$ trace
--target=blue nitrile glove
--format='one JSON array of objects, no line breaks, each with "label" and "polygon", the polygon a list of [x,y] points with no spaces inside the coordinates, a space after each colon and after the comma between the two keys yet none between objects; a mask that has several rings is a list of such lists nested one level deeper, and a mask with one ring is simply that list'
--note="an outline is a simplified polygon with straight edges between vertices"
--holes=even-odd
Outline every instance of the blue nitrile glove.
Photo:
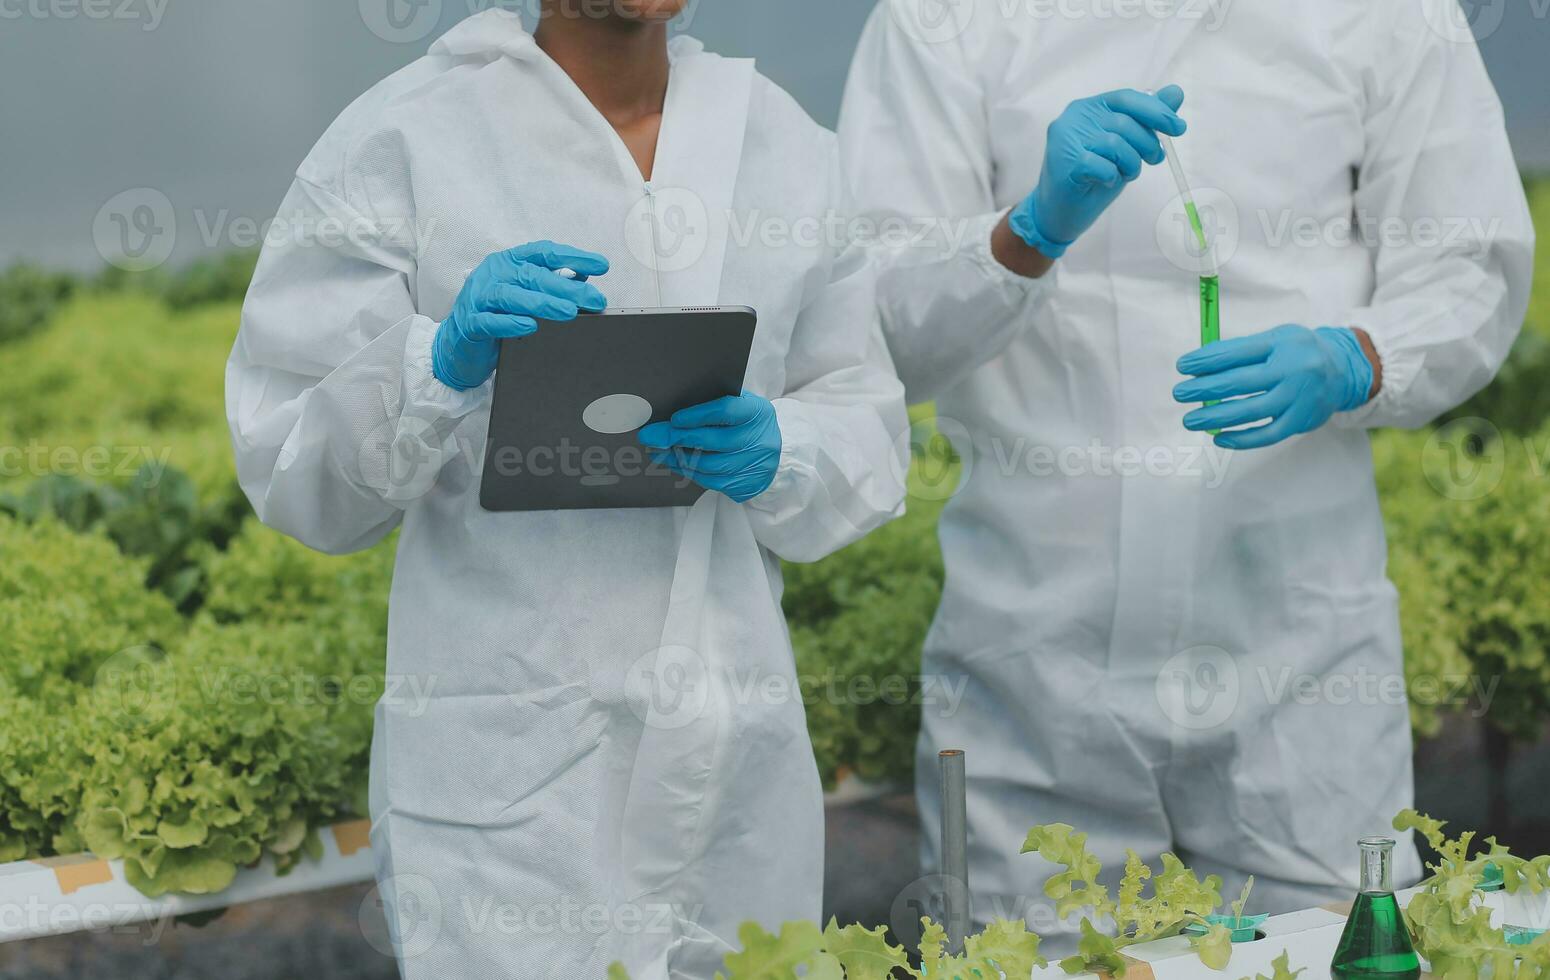
[{"label": "blue nitrile glove", "polygon": [[1319,428],[1336,412],[1356,410],[1368,400],[1375,372],[1355,333],[1351,329],[1324,327],[1314,330],[1298,325],[1283,325],[1256,335],[1214,343],[1184,356],[1177,362],[1180,373],[1196,376],[1174,387],[1175,400],[1188,404],[1222,399],[1221,404],[1193,410],[1183,418],[1187,430],[1222,430],[1270,418],[1266,425],[1220,433],[1214,442],[1227,449],[1251,449],[1273,445],[1289,437]]},{"label": "blue nitrile glove", "polygon": [[[501,338],[526,336],[537,331],[536,319],[573,320],[581,309],[598,313],[606,308],[607,298],[586,278],[607,273],[610,264],[602,255],[547,241],[542,241],[491,254],[470,274],[446,320],[439,326],[432,347],[432,370],[437,379],[453,389],[466,390],[480,386],[496,369]],[[573,271],[576,278],[570,280],[557,273],[564,268]]]},{"label": "blue nitrile glove", "polygon": [[1088,229],[1141,172],[1144,164],[1160,164],[1166,159],[1156,132],[1178,137],[1186,131],[1186,124],[1177,114],[1185,95],[1178,86],[1167,86],[1154,96],[1135,90],[1121,90],[1073,102],[1050,126],[1039,186],[1009,216],[1010,227],[1024,242],[1055,260]]},{"label": "blue nitrile glove", "polygon": [[740,396],[729,396],[679,411],[667,422],[654,423],[641,429],[637,437],[643,445],[655,451],[651,458],[709,490],[718,491],[742,504],[768,489],[777,473],[781,455],[782,439],[774,406],[769,400],[745,390]]}]

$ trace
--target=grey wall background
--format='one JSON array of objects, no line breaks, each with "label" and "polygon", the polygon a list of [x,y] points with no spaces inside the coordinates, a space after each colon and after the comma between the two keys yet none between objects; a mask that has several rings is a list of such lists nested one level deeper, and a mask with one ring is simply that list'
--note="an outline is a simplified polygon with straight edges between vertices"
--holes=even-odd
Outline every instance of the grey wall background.
[{"label": "grey wall background", "polygon": [[[0,266],[18,258],[83,269],[101,266],[92,222],[107,201],[129,188],[154,188],[167,195],[177,215],[175,263],[230,243],[230,236],[209,233],[223,219],[271,219],[296,165],[338,111],[378,79],[423,53],[431,39],[465,16],[498,2],[521,10],[536,0],[0,0]],[[850,54],[873,0],[691,0],[687,28],[720,53],[757,58],[762,70],[793,92],[820,122],[833,125]],[[1516,152],[1525,169],[1550,169],[1550,0],[1463,0],[1487,24],[1482,49],[1506,105]],[[412,41],[395,42],[384,13],[391,4],[409,24]]]}]

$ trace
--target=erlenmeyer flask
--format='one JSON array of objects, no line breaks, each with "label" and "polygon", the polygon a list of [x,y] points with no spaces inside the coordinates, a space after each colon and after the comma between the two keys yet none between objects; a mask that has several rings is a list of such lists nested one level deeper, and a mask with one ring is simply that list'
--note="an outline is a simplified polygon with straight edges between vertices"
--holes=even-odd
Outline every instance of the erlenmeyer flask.
[{"label": "erlenmeyer flask", "polygon": [[1338,980],[1417,980],[1420,975],[1420,965],[1407,926],[1392,888],[1391,861],[1395,841],[1387,838],[1364,838],[1359,843],[1362,864],[1360,888],[1331,965],[1331,974]]}]

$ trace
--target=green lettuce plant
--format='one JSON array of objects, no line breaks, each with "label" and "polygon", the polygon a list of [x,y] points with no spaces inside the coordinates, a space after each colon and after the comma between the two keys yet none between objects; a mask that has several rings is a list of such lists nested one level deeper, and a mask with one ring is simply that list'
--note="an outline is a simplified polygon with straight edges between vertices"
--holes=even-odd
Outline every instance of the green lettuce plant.
[{"label": "green lettuce plant", "polygon": [[[306,853],[319,854],[316,829],[349,813],[365,779],[361,745],[341,737],[334,707],[347,697],[328,662],[331,655],[307,626],[254,623],[221,627],[198,623],[175,650],[161,657],[132,652],[104,666],[79,718],[87,760],[76,827],[86,846],[100,857],[125,860],[126,880],[150,896],[171,891],[209,894],[227,887],[239,868],[268,853],[284,871]],[[370,712],[370,703],[349,704],[351,711]]]},{"label": "green lettuce plant", "polygon": [[[999,977],[1029,977],[1034,967],[1046,965],[1038,953],[1040,940],[1019,921],[995,921],[983,931],[966,939],[963,953],[955,956],[946,952],[947,935],[943,927],[925,917],[918,949],[920,968],[913,967],[903,947],[888,944],[884,927],[868,929],[856,923],[841,928],[833,918],[823,930],[810,921],[787,922],[777,934],[770,934],[754,922],[745,922],[738,931],[742,949],[727,955],[716,980],[887,980],[901,976],[925,980],[992,980]],[[617,962],[609,968],[609,980],[628,980],[628,972]]]},{"label": "green lettuce plant", "polygon": [[909,514],[820,563],[786,565],[783,604],[789,622],[799,681],[820,773],[830,789],[845,769],[876,782],[907,782],[913,778],[914,749],[920,725],[923,697],[940,697],[942,692],[922,689],[921,650],[940,596],[943,572],[935,532],[940,503],[911,500]]},{"label": "green lettuce plant", "polygon": [[0,861],[84,851],[125,862],[127,880],[148,894],[220,891],[241,868],[269,854],[283,872],[321,845],[316,830],[349,815],[364,815],[373,704],[381,692],[391,554],[377,551],[342,559],[320,556],[253,523],[223,553],[210,546],[198,551],[217,603],[189,621],[163,595],[144,588],[148,560],[125,555],[101,529],[77,534],[49,514],[30,524],[0,515],[0,787]]},{"label": "green lettuce plant", "polygon": [[1305,972],[1305,968],[1291,969],[1289,962],[1289,955],[1288,951],[1284,951],[1272,961],[1272,974],[1268,977],[1263,974],[1257,974],[1251,978],[1247,976],[1241,980],[1296,980],[1299,975]]},{"label": "green lettuce plant", "polygon": [[[1401,619],[1414,725],[1421,734],[1436,734],[1444,715],[1460,706],[1483,711],[1490,725],[1516,739],[1537,739],[1550,713],[1550,604],[1543,601],[1544,584],[1550,573],[1550,424],[1530,438],[1512,435],[1478,446],[1458,432],[1440,438],[1424,433],[1386,433],[1374,445],[1390,545],[1390,573],[1401,595]],[[1454,465],[1472,482],[1455,482]]]},{"label": "green lettuce plant", "polygon": [[77,534],[51,518],[30,526],[0,514],[0,675],[21,695],[68,702],[77,688],[90,683],[99,665],[121,649],[146,645],[165,647],[178,637],[185,624],[167,597],[144,590],[149,561],[124,555],[104,534]]},{"label": "green lettuce plant", "polygon": [[86,763],[71,719],[38,700],[19,693],[7,682],[0,681],[0,774],[0,864],[42,854],[69,853],[82,849],[74,830],[74,820],[80,809],[81,775]]},{"label": "green lettuce plant", "polygon": [[1516,856],[1493,837],[1485,839],[1483,848],[1475,849],[1475,833],[1469,830],[1450,840],[1444,832],[1445,823],[1409,809],[1397,815],[1392,825],[1399,831],[1413,830],[1426,839],[1439,857],[1429,868],[1432,873],[1409,903],[1405,915],[1418,953],[1428,961],[1431,975],[1446,980],[1474,980],[1488,976],[1494,980],[1539,980],[1550,976],[1550,935],[1540,937],[1527,947],[1509,944],[1504,929],[1491,927],[1491,911],[1479,898],[1477,887],[1491,865],[1502,874],[1503,888],[1509,895],[1524,891],[1537,895],[1550,888],[1550,855],[1527,859]]},{"label": "green lettuce plant", "polygon": [[[1231,954],[1231,932],[1224,927],[1205,920],[1221,903],[1220,878],[1212,874],[1202,881],[1171,852],[1161,855],[1162,870],[1154,877],[1149,866],[1130,850],[1116,897],[1098,880],[1103,866],[1086,848],[1086,835],[1063,823],[1033,827],[1022,849],[1062,868],[1045,880],[1044,893],[1055,902],[1055,913],[1062,918],[1082,914],[1077,953],[1059,962],[1066,973],[1099,972],[1122,978],[1127,964],[1120,951],[1128,946],[1178,934],[1187,925],[1196,924],[1206,931],[1191,941],[1202,961],[1213,969],[1225,969]],[[1099,929],[1094,920],[1113,924],[1113,934]],[[1150,880],[1152,894],[1144,894]]]}]

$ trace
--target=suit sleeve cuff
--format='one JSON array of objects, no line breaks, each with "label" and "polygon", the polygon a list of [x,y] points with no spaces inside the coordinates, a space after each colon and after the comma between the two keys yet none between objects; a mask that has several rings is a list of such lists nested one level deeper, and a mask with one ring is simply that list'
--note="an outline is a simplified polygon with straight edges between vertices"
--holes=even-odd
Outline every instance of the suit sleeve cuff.
[{"label": "suit sleeve cuff", "polygon": [[1371,317],[1354,316],[1347,325],[1353,330],[1360,329],[1367,333],[1377,354],[1381,372],[1382,385],[1377,395],[1357,409],[1335,415],[1332,423],[1343,428],[1370,428],[1383,424],[1381,420],[1395,416],[1405,393],[1418,375],[1424,360],[1422,350],[1406,350],[1396,342],[1393,332]]},{"label": "suit sleeve cuff", "polygon": [[449,387],[435,377],[432,365],[432,344],[440,324],[427,317],[416,315],[407,336],[402,384],[402,399],[405,413],[428,421],[441,417],[457,419],[469,414],[489,397],[493,389],[493,380],[488,380],[478,387],[462,391]]},{"label": "suit sleeve cuff", "polygon": [[779,519],[801,509],[805,505],[802,488],[814,471],[811,460],[811,446],[817,438],[817,432],[802,411],[799,403],[787,398],[779,398],[772,401],[781,435],[781,450],[777,471],[769,487],[747,502],[748,506]]}]

